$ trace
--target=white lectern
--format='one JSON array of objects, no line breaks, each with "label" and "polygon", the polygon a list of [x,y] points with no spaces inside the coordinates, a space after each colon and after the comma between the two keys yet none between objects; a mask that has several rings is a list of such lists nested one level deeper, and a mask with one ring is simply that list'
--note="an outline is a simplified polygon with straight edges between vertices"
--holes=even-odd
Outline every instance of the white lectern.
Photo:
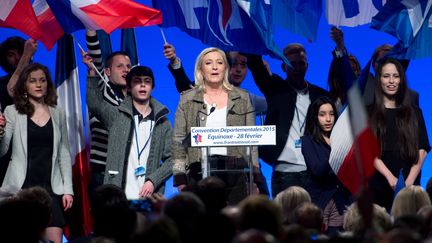
[{"label": "white lectern", "polygon": [[[248,189],[248,194],[251,194],[253,190],[253,156],[252,151],[254,146],[267,145],[276,145],[276,126],[230,126],[226,127],[191,127],[191,147],[204,147],[207,155],[203,157],[203,162],[205,165],[203,169],[203,178],[207,177],[216,172],[232,173],[235,172],[249,172]],[[215,147],[233,147],[231,146],[247,147],[248,155],[247,164],[248,162],[248,168],[231,169],[227,166],[223,169],[212,168],[209,162],[210,148]]]}]

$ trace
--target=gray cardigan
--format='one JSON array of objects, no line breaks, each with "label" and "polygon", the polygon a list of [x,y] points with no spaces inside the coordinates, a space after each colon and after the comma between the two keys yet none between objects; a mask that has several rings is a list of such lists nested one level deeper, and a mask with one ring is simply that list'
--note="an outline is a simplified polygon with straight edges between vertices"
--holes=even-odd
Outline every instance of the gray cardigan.
[{"label": "gray cardigan", "polygon": [[[91,113],[105,125],[109,133],[108,138],[107,164],[106,165],[104,181],[105,184],[113,184],[125,188],[127,166],[131,143],[133,136],[133,106],[131,97],[127,96],[119,106],[114,106],[104,100],[103,95],[98,85],[98,77],[88,77],[87,84],[87,105]],[[165,182],[172,174],[171,148],[172,134],[172,128],[167,116],[169,112],[168,109],[155,99],[151,97],[150,104],[155,115],[155,125],[152,136],[149,154],[146,167],[146,181],[149,180],[153,183],[155,188],[154,192],[164,193]]]},{"label": "gray cardigan", "polygon": [[[1,140],[0,145],[0,157],[7,153],[12,140],[12,152],[11,159],[3,182],[3,186],[12,186],[17,188],[21,188],[25,180],[27,171],[27,115],[18,113],[14,104],[5,108],[4,114],[6,118],[5,135]],[[53,127],[53,147],[52,162],[51,181],[51,186],[54,193],[58,195],[68,194],[73,195],[72,178],[72,171],[71,156],[69,150],[69,144],[65,113],[61,108],[55,107],[49,107],[49,111],[51,116]]]}]

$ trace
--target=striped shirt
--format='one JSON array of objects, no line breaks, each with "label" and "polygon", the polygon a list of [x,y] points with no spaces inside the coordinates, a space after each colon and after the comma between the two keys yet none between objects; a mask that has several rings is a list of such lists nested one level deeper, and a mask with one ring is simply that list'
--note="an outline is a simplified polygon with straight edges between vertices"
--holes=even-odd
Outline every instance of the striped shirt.
[{"label": "striped shirt", "polygon": [[[91,140],[90,159],[90,163],[91,167],[94,172],[104,172],[106,163],[108,142],[108,132],[106,128],[96,117],[89,113],[89,122],[91,134]],[[103,74],[103,63],[101,50],[99,42],[97,35],[91,35],[87,32],[86,38],[86,42],[89,54],[93,59],[95,65],[98,70]],[[110,86],[105,85],[105,82],[100,78],[98,85],[103,93],[105,100],[114,106],[118,106],[123,100],[119,92],[115,92]],[[108,78],[105,76],[106,80]]]}]

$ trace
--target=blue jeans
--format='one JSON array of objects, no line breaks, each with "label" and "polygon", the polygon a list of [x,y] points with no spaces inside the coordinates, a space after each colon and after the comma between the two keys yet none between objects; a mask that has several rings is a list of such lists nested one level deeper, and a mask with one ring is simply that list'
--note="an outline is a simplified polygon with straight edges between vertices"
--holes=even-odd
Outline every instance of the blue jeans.
[{"label": "blue jeans", "polygon": [[272,185],[272,197],[275,198],[278,193],[282,191],[291,186],[299,186],[303,188],[307,185],[307,182],[309,178],[307,171],[295,172],[285,172],[273,171],[271,183]]}]

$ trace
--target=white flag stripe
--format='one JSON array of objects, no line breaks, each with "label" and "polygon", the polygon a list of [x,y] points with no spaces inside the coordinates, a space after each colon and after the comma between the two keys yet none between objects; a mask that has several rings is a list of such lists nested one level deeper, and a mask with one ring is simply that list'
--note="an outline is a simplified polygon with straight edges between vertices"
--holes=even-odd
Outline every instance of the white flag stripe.
[{"label": "white flag stripe", "polygon": [[353,118],[355,117],[356,118],[351,120],[353,131],[356,137],[360,134],[367,128],[368,120],[367,115],[360,92],[357,82],[348,90],[348,101],[350,109],[350,110],[355,112],[355,116],[354,114],[352,114]]},{"label": "white flag stripe", "polygon": [[[373,16],[375,16],[378,12],[378,11],[373,4],[372,0],[358,0],[359,8],[359,14],[351,18],[346,18],[343,4],[343,0],[326,0],[326,14],[329,25],[342,26],[355,27],[355,26],[367,24],[371,22]],[[382,3],[385,4],[386,0],[382,0]]]},{"label": "white flag stripe", "polygon": [[6,20],[6,19],[17,3],[18,0],[3,0],[0,9],[0,19],[4,21]]},{"label": "white flag stripe", "polygon": [[101,1],[99,0],[70,0],[71,4],[76,6],[80,8],[83,7],[85,7],[89,5],[97,4]]},{"label": "white flag stripe", "polygon": [[350,121],[349,114],[349,109],[347,106],[339,117],[334,127],[330,137],[331,148],[331,152],[329,160],[330,165],[335,173],[336,175],[339,170],[341,165],[352,146],[353,142],[353,138]]},{"label": "white flag stripe", "polygon": [[79,8],[84,6],[78,6],[74,4],[76,3],[71,3],[71,9],[73,14],[84,24],[87,29],[96,30],[102,29],[101,28],[101,27],[95,23],[91,17],[90,17],[84,12]]},{"label": "white flag stripe", "polygon": [[[84,131],[81,101],[80,88],[78,80],[78,70],[76,67],[71,73],[69,80],[65,80],[57,89],[57,92],[59,97],[59,105],[65,110],[67,118],[67,127],[69,136],[70,152],[71,156],[75,156],[79,153],[85,149],[85,141],[83,131]],[[75,158],[72,158],[73,163],[75,162]]]},{"label": "white flag stripe", "polygon": [[44,0],[35,0],[32,5],[36,15],[37,16],[41,15],[43,13],[48,10],[49,7],[46,1]]}]

